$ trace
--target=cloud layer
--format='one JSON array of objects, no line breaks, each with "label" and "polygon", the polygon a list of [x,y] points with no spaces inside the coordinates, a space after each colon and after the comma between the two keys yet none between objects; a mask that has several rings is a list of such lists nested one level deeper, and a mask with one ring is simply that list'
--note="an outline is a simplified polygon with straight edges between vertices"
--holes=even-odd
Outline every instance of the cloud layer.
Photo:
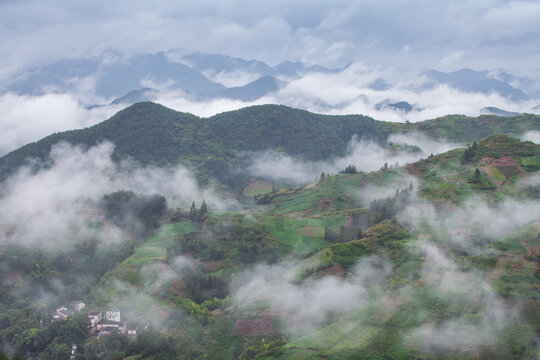
[{"label": "cloud layer", "polygon": [[[142,167],[130,162],[116,163],[111,160],[113,145],[106,143],[87,149],[62,143],[53,147],[51,154],[52,160],[50,166],[34,172],[32,164],[23,168],[5,182],[1,190],[0,197],[0,244],[16,242],[47,247],[55,247],[73,243],[73,238],[82,238],[92,236],[93,227],[88,226],[89,221],[95,221],[95,217],[90,215],[96,203],[103,195],[120,190],[129,190],[148,195],[157,193],[165,196],[169,204],[189,206],[193,200],[199,202],[205,199],[213,209],[224,208],[227,203],[210,189],[201,189],[188,169],[181,167],[167,169],[148,167]],[[106,236],[109,240],[117,238],[114,228],[106,227],[104,231],[112,231]]]},{"label": "cloud layer", "polygon": [[533,49],[538,49],[540,5],[534,1],[506,0],[473,3],[461,0],[450,3],[423,0],[405,1],[342,0],[330,3],[322,1],[268,2],[239,0],[223,3],[207,0],[194,3],[163,1],[151,4],[139,1],[118,1],[113,4],[99,0],[86,4],[51,1],[45,3],[33,0],[3,2],[0,8],[2,69],[4,74],[24,66],[65,56],[95,55],[109,49],[119,49],[122,53],[153,52],[174,47],[206,52],[223,53],[248,58],[257,58],[273,63],[285,60],[299,60],[326,65],[344,64],[360,59],[371,64],[390,64],[400,68],[445,66],[451,68],[467,66],[502,67],[537,71],[538,55]]}]

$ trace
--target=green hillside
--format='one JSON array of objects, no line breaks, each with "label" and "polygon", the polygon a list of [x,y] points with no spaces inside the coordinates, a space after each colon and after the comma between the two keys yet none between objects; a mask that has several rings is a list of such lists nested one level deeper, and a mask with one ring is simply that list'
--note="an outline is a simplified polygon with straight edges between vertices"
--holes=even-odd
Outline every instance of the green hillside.
[{"label": "green hillside", "polygon": [[0,158],[0,179],[4,179],[29,158],[46,160],[52,145],[61,141],[89,146],[108,141],[115,144],[114,155],[116,159],[128,157],[144,165],[151,164],[163,166],[181,163],[191,166],[196,172],[200,181],[207,182],[212,178],[233,187],[243,180],[233,171],[239,156],[247,152],[279,149],[292,156],[308,160],[322,160],[344,155],[347,150],[347,145],[353,136],[374,141],[385,146],[389,134],[413,132],[417,131],[432,137],[465,143],[479,140],[492,134],[520,134],[527,130],[540,129],[540,116],[530,115],[521,115],[514,117],[481,116],[477,118],[455,115],[413,124],[390,123],[359,115],[332,116],[322,115],[278,105],[254,106],[205,118],[175,111],[154,103],[147,102],[133,105],[121,111],[106,121],[89,128],[53,134],[35,143],[28,144]]},{"label": "green hillside", "polygon": [[[267,204],[239,212],[170,208],[158,228],[130,240],[127,246],[111,245],[104,253],[90,252],[84,242],[69,250],[47,253],[21,247],[1,248],[0,265],[14,270],[1,274],[4,285],[17,275],[37,287],[54,286],[55,273],[68,275],[75,270],[96,276],[92,286],[82,291],[89,308],[120,308],[128,322],[151,327],[130,342],[120,334],[97,338],[82,335],[67,341],[65,326],[78,327],[69,321],[40,326],[39,317],[47,319],[50,310],[25,301],[25,290],[9,284],[2,293],[1,337],[23,355],[33,359],[42,350],[53,351],[46,341],[58,343],[73,341],[80,345],[82,359],[104,359],[113,351],[119,359],[203,358],[280,359],[533,359],[538,353],[536,342],[540,321],[540,224],[535,216],[538,186],[527,180],[538,174],[540,145],[497,134],[466,147],[435,155],[405,166],[389,166],[375,172],[327,176],[307,185],[267,190]],[[185,130],[198,120],[185,115]],[[71,296],[81,294],[75,281]],[[98,261],[103,265],[99,270],[93,265]],[[246,289],[250,277],[256,280]],[[300,298],[299,307],[290,307]]]}]

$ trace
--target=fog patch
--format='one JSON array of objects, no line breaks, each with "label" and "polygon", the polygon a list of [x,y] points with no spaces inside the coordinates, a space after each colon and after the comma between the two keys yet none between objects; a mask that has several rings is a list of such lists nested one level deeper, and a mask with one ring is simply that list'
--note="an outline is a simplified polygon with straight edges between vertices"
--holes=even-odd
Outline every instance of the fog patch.
[{"label": "fog patch", "polygon": [[534,130],[524,133],[521,137],[521,140],[524,141],[531,141],[537,144],[540,144],[540,131]]},{"label": "fog patch", "polygon": [[438,210],[432,205],[425,203],[415,203],[410,205],[398,215],[400,222],[410,224],[418,231],[434,234],[437,241],[454,243],[461,246],[468,251],[474,251],[476,245],[482,247],[487,242],[498,239],[516,229],[537,220],[540,216],[540,203],[536,201],[521,201],[509,200],[494,205],[490,205],[481,200],[476,199],[454,208],[442,210]]},{"label": "fog patch", "polygon": [[166,320],[170,317],[170,310],[168,311],[161,305],[157,303],[155,299],[150,294],[149,289],[140,289],[127,283],[114,279],[107,286],[112,293],[116,294],[116,298],[110,301],[107,305],[107,309],[120,309],[122,320],[127,319],[128,323],[132,322],[151,326],[157,330],[162,330],[167,328]]},{"label": "fog patch", "polygon": [[[246,170],[253,176],[264,178],[274,181],[282,182],[303,183],[311,181],[320,176],[322,172],[326,174],[335,174],[343,170],[349,165],[354,165],[360,171],[368,172],[378,170],[385,166],[401,165],[419,160],[429,154],[425,151],[411,151],[407,149],[395,151],[385,148],[373,142],[365,140],[359,140],[354,135],[348,144],[345,156],[322,161],[305,161],[285,154],[270,150],[251,154],[249,163]],[[411,145],[417,144],[425,146],[428,151],[437,153],[452,148],[452,145],[444,142],[436,142],[416,134],[410,136],[402,135],[390,137],[395,143]]]},{"label": "fog patch", "polygon": [[262,302],[269,305],[272,312],[277,313],[288,322],[288,332],[297,334],[306,332],[330,320],[332,316],[342,314],[362,307],[368,300],[371,290],[384,284],[390,269],[381,259],[374,257],[361,259],[349,276],[345,279],[332,276],[327,276],[320,279],[308,279],[300,283],[294,282],[294,263],[288,262],[275,265],[258,265],[253,269],[234,276],[232,285],[234,302],[239,309]]},{"label": "fog patch", "polygon": [[407,189],[412,185],[414,191],[408,196],[413,196],[418,188],[418,181],[415,177],[410,175],[405,171],[394,172],[396,176],[390,181],[384,184],[370,183],[363,185],[357,190],[355,194],[360,200],[363,206],[369,206],[371,202],[377,199],[382,199],[394,196],[398,190]]},{"label": "fog patch", "polygon": [[151,294],[159,294],[163,291],[164,287],[174,280],[182,279],[183,271],[189,268],[193,269],[199,264],[199,260],[194,259],[189,257],[180,255],[170,260],[169,264],[161,262],[155,262],[144,265],[140,270],[140,273],[145,291]]},{"label": "fog patch", "polygon": [[482,274],[474,271],[464,272],[438,247],[428,242],[421,241],[418,246],[425,255],[422,272],[423,278],[430,286],[434,286],[438,297],[442,300],[452,303],[457,303],[469,308],[470,313],[458,314],[442,321],[427,323],[411,331],[406,337],[406,341],[432,351],[442,350],[446,351],[458,349],[462,351],[472,351],[479,346],[494,346],[500,343],[501,331],[508,325],[516,321],[518,316],[518,309],[505,303],[502,299],[497,296],[491,287],[484,279]]},{"label": "fog patch", "polygon": [[0,139],[0,157],[12,151],[25,144],[36,141],[55,132],[82,128],[94,125],[111,116],[122,108],[118,106],[97,107],[90,109],[84,107],[76,95],[52,93],[40,96],[28,96],[9,93],[0,96],[0,112],[2,116],[0,124],[0,130],[3,135]]},{"label": "fog patch", "polygon": [[463,146],[463,144],[453,143],[449,142],[439,139],[435,139],[418,132],[410,132],[403,134],[393,134],[389,136],[388,141],[389,143],[404,144],[414,146],[416,146],[421,149],[424,156],[431,154],[438,154],[446,152]]},{"label": "fog patch", "polygon": [[111,158],[114,146],[109,142],[86,149],[80,146],[74,146],[64,143],[52,146],[49,166],[35,171],[36,165],[43,165],[35,162],[18,170],[18,172],[5,181],[0,191],[0,244],[13,243],[35,246],[56,247],[65,245],[78,238],[91,238],[96,236],[111,242],[123,236],[119,230],[111,226],[89,226],[90,224],[104,222],[96,203],[106,194],[121,190],[131,190],[135,192],[150,195],[158,193],[165,196],[169,204],[189,206],[191,202],[205,199],[212,209],[223,209],[228,203],[211,189],[200,189],[190,170],[180,167],[165,169],[153,167],[141,167],[130,161],[115,163]]},{"label": "fog patch", "polygon": [[515,187],[519,190],[523,190],[527,188],[535,188],[540,186],[540,174],[536,173],[525,177],[520,178]]}]

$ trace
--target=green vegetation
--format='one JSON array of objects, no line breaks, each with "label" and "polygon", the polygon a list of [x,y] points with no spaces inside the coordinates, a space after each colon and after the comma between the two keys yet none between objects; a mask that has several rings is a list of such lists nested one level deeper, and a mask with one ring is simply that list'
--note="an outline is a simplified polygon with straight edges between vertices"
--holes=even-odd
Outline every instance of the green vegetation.
[{"label": "green vegetation", "polygon": [[[537,220],[501,228],[500,233],[466,221],[499,211],[506,200],[528,202],[539,197],[536,185],[521,186],[520,181],[539,169],[540,146],[501,135],[482,137],[493,134],[513,134],[539,127],[539,117],[524,114],[513,118],[449,116],[416,124],[389,124],[361,116],[325,116],[274,105],[256,106],[203,119],[146,102],[129,107],[106,122],[84,130],[53,135],[0,159],[0,172],[5,177],[29,155],[45,159],[50,146],[60,139],[89,146],[106,139],[116,142],[115,159],[129,156],[143,164],[168,165],[188,162],[202,180],[218,179],[224,187],[235,188],[244,208],[240,211],[216,211],[202,199],[185,208],[168,208],[164,196],[120,191],[103,196],[98,206],[103,212],[85,226],[118,231],[124,236],[118,241],[101,241],[90,235],[72,246],[52,251],[12,244],[0,247],[0,341],[10,352],[31,359],[66,358],[73,343],[78,346],[77,359],[191,359],[195,358],[282,359],[515,359],[536,357],[536,336],[540,319],[540,230]],[[313,184],[283,188],[230,171],[246,152],[273,149],[314,161],[342,155],[352,135],[385,143],[389,133],[419,131],[437,138],[474,142],[469,147],[431,156],[407,166],[382,166],[378,172],[362,173],[351,165],[338,174],[322,174]],[[85,312],[62,321],[49,321],[57,305],[83,299],[89,308],[121,308],[127,322],[144,329],[134,340],[120,333],[99,337],[88,335]],[[240,296],[237,292],[254,272],[260,275]],[[418,151],[413,146],[389,144],[389,151]],[[311,308],[315,302],[340,303],[340,307]],[[450,215],[463,210],[464,214],[457,223]],[[309,320],[293,322],[305,310]],[[277,287],[257,291],[266,282]],[[348,300],[345,289],[356,295]],[[51,301],[40,305],[41,296]]]}]

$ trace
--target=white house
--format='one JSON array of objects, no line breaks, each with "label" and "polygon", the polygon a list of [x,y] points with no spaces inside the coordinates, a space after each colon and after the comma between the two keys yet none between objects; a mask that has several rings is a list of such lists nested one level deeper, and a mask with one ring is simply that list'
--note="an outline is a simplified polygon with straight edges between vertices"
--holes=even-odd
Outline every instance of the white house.
[{"label": "white house", "polygon": [[56,313],[54,314],[53,315],[53,320],[66,320],[67,318],[70,314],[67,309],[66,307],[61,306],[56,309]]},{"label": "white house", "polygon": [[137,335],[137,326],[132,325],[127,327],[127,335],[132,338],[136,337]]},{"label": "white house", "polygon": [[112,311],[106,311],[105,318],[107,322],[115,322],[119,323],[121,320],[121,315],[120,310],[114,310]]},{"label": "white house", "polygon": [[88,313],[88,316],[90,320],[91,328],[96,328],[98,323],[102,320],[102,313],[98,311],[94,310]]}]

